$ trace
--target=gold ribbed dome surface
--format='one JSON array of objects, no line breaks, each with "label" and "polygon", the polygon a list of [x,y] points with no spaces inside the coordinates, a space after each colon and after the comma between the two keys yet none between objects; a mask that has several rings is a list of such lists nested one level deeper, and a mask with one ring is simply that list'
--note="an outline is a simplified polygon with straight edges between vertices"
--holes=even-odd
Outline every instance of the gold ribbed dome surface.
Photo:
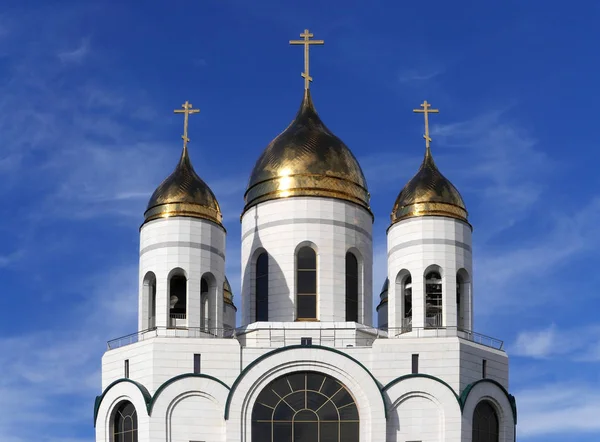
[{"label": "gold ribbed dome surface", "polygon": [[300,109],[292,123],[268,145],[256,163],[251,175],[245,196],[245,205],[244,212],[256,204],[275,199],[296,196],[316,196],[340,199],[358,204],[370,212],[369,197],[366,180],[358,162],[348,147],[323,124],[314,107],[309,90],[306,90]]},{"label": "gold ribbed dome surface", "polygon": [[145,222],[160,218],[179,216],[191,217],[205,219],[216,223],[222,227],[222,214],[217,199],[209,187],[196,173],[191,163],[186,146],[184,148],[180,160],[175,169],[158,187],[151,196],[145,214]]},{"label": "gold ribbed dome surface", "polygon": [[397,198],[391,216],[392,224],[411,217],[430,216],[444,216],[458,219],[467,222],[467,211],[463,200],[459,192],[451,182],[440,173],[434,161],[429,148],[427,148],[425,157],[417,173],[404,187]]},{"label": "gold ribbed dome surface", "polygon": [[233,295],[231,287],[227,277],[225,277],[225,280],[223,284],[223,294],[224,302],[233,306],[234,305],[233,300]]}]

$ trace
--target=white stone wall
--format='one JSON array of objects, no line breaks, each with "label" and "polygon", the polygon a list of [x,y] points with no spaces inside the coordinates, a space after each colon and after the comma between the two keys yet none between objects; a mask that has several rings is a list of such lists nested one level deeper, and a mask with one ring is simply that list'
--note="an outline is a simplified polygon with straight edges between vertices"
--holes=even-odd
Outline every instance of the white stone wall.
[{"label": "white stone wall", "polygon": [[176,269],[181,269],[187,278],[187,319],[177,324],[192,328],[200,328],[200,292],[201,278],[206,277],[210,284],[209,310],[210,326],[214,328],[223,328],[223,288],[225,264],[225,231],[214,223],[200,219],[185,217],[174,217],[154,220],[143,225],[140,232],[139,307],[138,330],[147,329],[147,319],[149,315],[149,301],[145,295],[144,279],[148,272],[153,272],[156,277],[156,316],[155,325],[163,328],[168,325],[169,307],[168,282],[169,275]]},{"label": "white stone wall", "polygon": [[[469,281],[473,281],[471,227],[465,223],[455,219],[443,217],[426,216],[403,220],[391,226],[387,233],[388,247],[388,276],[389,280],[388,299],[388,308],[389,328],[398,330],[402,327],[403,307],[403,300],[397,276],[403,271],[410,272],[412,279],[412,329],[423,329],[425,324],[425,288],[424,279],[426,271],[434,266],[439,267],[442,279],[443,293],[443,326],[456,329],[458,322],[456,300],[456,275],[459,270],[464,269],[469,276]],[[468,283],[466,289],[464,312],[464,329],[472,330],[472,302],[473,296],[472,283]]]},{"label": "white stone wall", "polygon": [[345,321],[345,256],[348,251],[357,251],[359,263],[359,323],[370,325],[372,321],[372,217],[366,210],[354,204],[334,199],[311,197],[294,197],[265,202],[251,208],[242,216],[242,325],[255,322],[255,263],[260,251],[266,250],[269,255],[269,321],[295,321],[295,252],[300,244],[313,244],[317,251],[317,316],[320,321]]}]

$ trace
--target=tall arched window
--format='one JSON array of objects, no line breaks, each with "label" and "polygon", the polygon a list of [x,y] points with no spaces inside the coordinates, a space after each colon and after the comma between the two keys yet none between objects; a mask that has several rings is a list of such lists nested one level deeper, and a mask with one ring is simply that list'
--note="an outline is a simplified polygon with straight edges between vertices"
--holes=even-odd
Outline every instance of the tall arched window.
[{"label": "tall arched window", "polygon": [[317,320],[317,282],[316,259],[316,253],[312,248],[307,246],[299,249],[297,253],[296,262],[297,269],[296,274],[297,298],[297,320]]},{"label": "tall arched window", "polygon": [[268,255],[266,252],[262,252],[258,257],[256,263],[256,321],[268,321],[268,277],[269,277],[268,270]]},{"label": "tall arched window", "polygon": [[180,274],[174,274],[169,281],[169,305],[170,325],[172,326],[185,325],[187,301],[187,280],[185,276]]},{"label": "tall arched window", "polygon": [[144,278],[143,286],[143,290],[144,302],[146,305],[147,312],[146,321],[143,325],[144,325],[144,329],[153,329],[156,325],[156,278],[153,272],[148,272]]},{"label": "tall arched window", "polygon": [[425,290],[426,294],[425,301],[425,327],[430,328],[442,327],[442,281],[440,273],[437,271],[429,271],[425,278]]},{"label": "tall arched window", "polygon": [[112,442],[138,442],[138,433],[137,416],[135,408],[132,403],[128,401],[123,401],[117,407],[113,419]]},{"label": "tall arched window", "polygon": [[359,417],[357,407],[353,398],[346,387],[333,378],[316,372],[299,372],[283,376],[269,383],[258,396],[252,410],[252,441],[297,442],[359,442]]},{"label": "tall arched window", "polygon": [[457,325],[459,329],[470,329],[471,325],[468,322],[469,296],[470,289],[469,280],[469,275],[465,269],[461,269],[457,272],[456,279],[456,288],[457,292],[456,294],[457,316]]},{"label": "tall arched window", "polygon": [[358,322],[358,309],[359,283],[358,272],[359,268],[358,261],[356,257],[353,253],[349,252],[346,255],[345,283],[346,281],[346,321]]},{"label": "tall arched window", "polygon": [[210,327],[209,314],[209,284],[205,278],[201,278],[201,293],[200,302],[201,302],[200,309],[201,307],[200,324],[201,330],[208,332]]},{"label": "tall arched window", "polygon": [[473,417],[472,442],[499,442],[499,421],[498,416],[493,406],[489,402],[484,400],[477,405],[474,411]]},{"label": "tall arched window", "polygon": [[403,306],[403,312],[402,331],[412,331],[412,278],[410,274],[409,274],[404,278],[402,286]]}]

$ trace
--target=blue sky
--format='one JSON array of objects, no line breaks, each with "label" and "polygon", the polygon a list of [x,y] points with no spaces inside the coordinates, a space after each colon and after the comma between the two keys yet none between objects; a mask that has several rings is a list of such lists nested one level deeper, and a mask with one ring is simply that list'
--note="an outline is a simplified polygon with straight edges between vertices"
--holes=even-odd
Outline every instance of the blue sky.
[{"label": "blue sky", "polygon": [[93,440],[92,416],[93,398],[100,390],[100,359],[107,340],[136,330],[138,231],[150,192],[172,171],[180,151],[181,118],[171,112],[187,99],[202,110],[190,122],[191,157],[198,173],[209,183],[221,203],[228,231],[227,270],[239,304],[239,220],[247,178],[261,151],[292,119],[302,98],[302,49],[287,46],[306,26],[326,43],[312,50],[313,99],[322,119],[356,154],[367,176],[376,220],[374,224],[376,296],[385,276],[385,231],[396,195],[417,169],[423,154],[422,117],[411,113],[425,98],[442,111],[432,118],[433,151],[440,170],[462,191],[474,228],[475,330],[504,340],[511,359],[511,390],[518,400],[520,441],[596,441],[600,434],[600,345],[598,249],[600,242],[600,181],[596,132],[600,28],[600,6],[593,1],[568,3],[532,1],[476,2],[310,1],[302,2],[219,0],[164,2],[29,2],[3,1],[0,10],[0,238],[0,373],[0,439],[4,442],[77,442]]}]

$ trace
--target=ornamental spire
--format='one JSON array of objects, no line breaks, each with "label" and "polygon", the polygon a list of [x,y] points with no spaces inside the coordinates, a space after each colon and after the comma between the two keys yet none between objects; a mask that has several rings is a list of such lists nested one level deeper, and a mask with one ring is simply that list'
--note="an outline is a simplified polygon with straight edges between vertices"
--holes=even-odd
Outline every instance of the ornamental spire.
[{"label": "ornamental spire", "polygon": [[430,142],[432,141],[429,135],[429,128],[428,113],[439,113],[439,109],[430,109],[431,106],[432,105],[425,100],[420,106],[424,109],[413,109],[413,112],[418,113],[424,113],[425,129],[425,133],[423,136],[426,142],[426,154],[430,154]]},{"label": "ornamental spire", "polygon": [[310,82],[313,80],[309,73],[309,45],[323,45],[325,40],[310,40],[310,38],[314,37],[314,34],[310,33],[308,29],[305,29],[305,31],[299,35],[304,38],[301,40],[290,40],[290,45],[304,45],[304,63],[305,71],[301,75],[305,80],[305,90],[308,91]]}]

